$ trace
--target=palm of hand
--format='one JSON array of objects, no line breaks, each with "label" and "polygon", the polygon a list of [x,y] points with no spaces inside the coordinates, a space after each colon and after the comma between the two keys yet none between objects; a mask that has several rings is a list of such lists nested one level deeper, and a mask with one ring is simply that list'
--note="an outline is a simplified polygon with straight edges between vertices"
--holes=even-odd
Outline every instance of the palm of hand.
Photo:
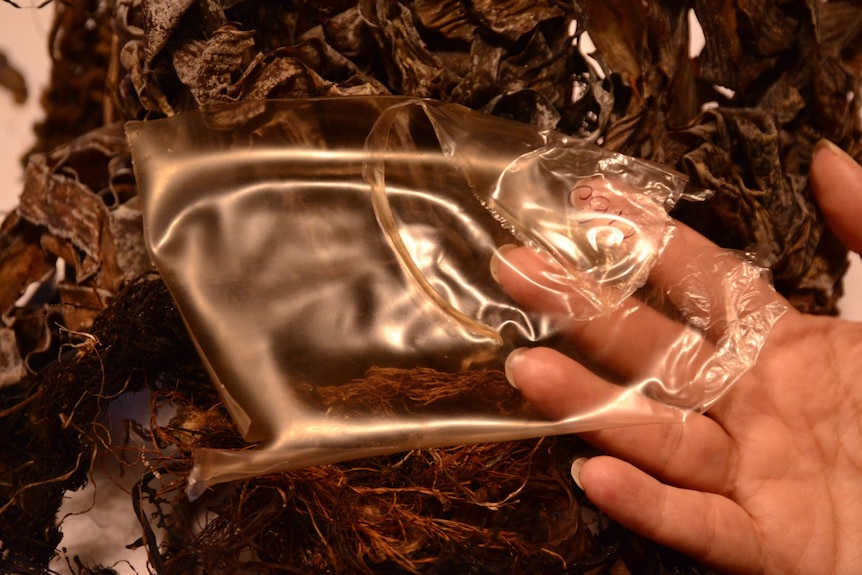
[{"label": "palm of hand", "polygon": [[[862,492],[862,382],[857,379],[862,370],[862,325],[794,313],[782,319],[752,372],[736,385],[730,396],[709,415],[717,424],[716,441],[729,441],[729,463],[724,485],[716,485],[715,492],[727,499],[715,507],[729,507],[728,514],[736,517],[729,527],[751,535],[739,547],[723,549],[719,544],[701,549],[699,555],[716,566],[739,571],[785,573],[832,573],[856,571],[862,556],[862,509],[858,505]],[[720,533],[712,538],[720,543]]]}]

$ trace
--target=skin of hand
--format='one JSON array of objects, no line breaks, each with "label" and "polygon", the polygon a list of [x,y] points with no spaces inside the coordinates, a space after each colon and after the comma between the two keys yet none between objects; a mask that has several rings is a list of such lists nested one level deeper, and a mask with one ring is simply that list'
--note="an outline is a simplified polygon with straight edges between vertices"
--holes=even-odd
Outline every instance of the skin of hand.
[{"label": "skin of hand", "polygon": [[[590,432],[582,436],[606,454],[574,463],[572,473],[591,501],[617,522],[655,541],[678,550],[719,571],[735,573],[862,573],[862,324],[834,318],[806,315],[790,309],[777,321],[755,364],[705,415],[692,415],[684,423],[643,425]],[[825,141],[816,146],[809,177],[817,201],[832,230],[853,252],[862,253],[862,168],[838,148]],[[549,417],[566,417],[582,400],[586,370],[573,360],[547,348],[514,351],[507,362],[507,376],[526,398]],[[531,251],[521,247],[493,268],[498,281],[523,305],[531,307],[531,295],[518,260],[528,267]],[[637,335],[637,339],[650,341],[648,333]]]}]

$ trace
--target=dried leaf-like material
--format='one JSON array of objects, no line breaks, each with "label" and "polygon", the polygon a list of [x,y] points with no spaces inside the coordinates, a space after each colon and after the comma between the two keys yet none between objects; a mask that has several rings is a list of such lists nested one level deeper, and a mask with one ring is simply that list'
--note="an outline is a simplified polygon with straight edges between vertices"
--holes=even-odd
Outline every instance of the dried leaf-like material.
[{"label": "dried leaf-like material", "polygon": [[862,51],[859,47],[862,43],[862,12],[857,1],[851,0],[834,0],[827,3],[816,3],[811,7],[814,12],[817,38],[819,43],[830,57],[836,60],[843,60],[848,71],[858,70],[862,65]]},{"label": "dried leaf-like material", "polygon": [[367,63],[373,55],[373,41],[365,20],[359,12],[359,7],[354,5],[327,19],[319,25],[303,33],[302,39],[317,36],[322,38],[332,50],[340,54],[346,59],[354,63],[359,69],[363,69],[363,63]]},{"label": "dried leaf-like material", "polygon": [[0,327],[0,388],[9,385],[17,383],[23,378],[26,372],[24,367],[24,363],[17,345],[17,339],[15,333],[12,329],[4,327]]},{"label": "dried leaf-like material", "polygon": [[[281,57],[291,57],[303,65],[305,75],[312,75],[317,78],[310,89],[318,90],[322,87],[326,87],[325,95],[336,95],[389,94],[388,89],[375,78],[364,73],[350,60],[334,49],[321,39],[305,35],[303,41],[294,45],[275,51]],[[308,96],[315,92],[302,92],[301,86],[291,92]]]},{"label": "dried leaf-like material", "polygon": [[470,6],[459,0],[445,0],[441,1],[429,0],[417,0],[414,4],[414,9],[417,17],[423,26],[440,34],[447,39],[464,42],[471,42],[474,37],[477,26],[471,18]]},{"label": "dried leaf-like material", "polygon": [[173,63],[179,79],[191,89],[192,95],[200,107],[236,99],[239,91],[239,82],[251,65],[251,54],[254,44],[251,33],[238,30],[232,26],[221,27],[208,41],[193,41],[185,44],[173,53]]},{"label": "dried leaf-like material", "polygon": [[[734,245],[747,242],[770,247],[773,254],[781,254],[780,258],[769,262],[778,281],[786,277],[801,277],[804,273],[802,266],[809,262],[818,242],[810,242],[812,234],[821,234],[817,224],[817,215],[813,209],[800,209],[796,202],[804,182],[793,182],[776,168],[781,165],[779,133],[772,114],[759,110],[735,111],[719,108],[705,113],[700,124],[673,137],[685,140],[685,147],[691,150],[682,157],[699,184],[717,192],[713,208],[723,221],[742,220],[735,228],[726,225],[727,232],[741,234],[736,237],[725,237],[725,242]],[[785,245],[769,246],[783,234],[787,237]],[[763,217],[766,211],[771,215],[768,219]]]},{"label": "dried leaf-like material", "polygon": [[[852,15],[844,13],[846,26],[837,28],[832,13],[849,10],[844,3],[823,10],[824,4],[799,2],[794,10],[770,0],[758,0],[741,4],[709,0],[698,0],[692,4],[705,33],[706,44],[696,63],[687,57],[688,7],[677,3],[652,3],[649,10],[630,8],[625,0],[589,1],[590,31],[613,82],[603,105],[602,141],[606,147],[671,165],[687,172],[696,184],[718,191],[706,208],[682,209],[676,215],[717,242],[728,247],[753,250],[773,266],[778,288],[801,310],[832,314],[842,292],[840,284],[847,258],[819,216],[806,183],[812,148],[819,138],[826,137],[857,155],[862,155],[859,96],[862,87],[859,45],[849,45],[845,39],[858,36]],[[830,38],[831,44],[822,47],[817,38]]]},{"label": "dried leaf-like material", "polygon": [[[813,144],[805,141],[799,149],[788,152],[785,137],[781,129],[780,118],[794,116],[802,106],[797,92],[790,86],[776,84],[767,102],[775,110],[719,108],[705,112],[696,126],[670,134],[668,138],[687,150],[680,159],[697,184],[717,191],[710,205],[711,217],[689,216],[718,242],[741,249],[753,249],[771,266],[777,287],[786,294],[797,308],[809,311],[832,309],[841,292],[837,282],[846,270],[846,253],[825,228],[807,190],[807,180],[801,175],[794,177],[783,168],[795,164],[806,170]],[[672,150],[675,144],[668,144],[665,150]]]},{"label": "dried leaf-like material", "polygon": [[162,114],[173,115],[175,112],[167,97],[158,84],[152,80],[159,75],[159,71],[150,69],[145,63],[146,57],[146,48],[140,40],[131,40],[124,44],[118,59],[127,72],[120,84],[118,90],[120,95],[134,94],[134,98],[121,98],[126,107],[125,114],[136,114],[144,110],[157,111]]},{"label": "dried leaf-like material", "polygon": [[443,64],[440,58],[427,48],[415,27],[414,16],[408,7],[400,3],[387,0],[361,0],[359,4],[361,14],[368,24],[380,47],[393,56],[384,60],[387,69],[388,85],[394,93],[415,95],[421,97],[432,97],[449,92],[456,82],[456,78]]},{"label": "dried leaf-like material", "polygon": [[24,381],[31,358],[35,358],[49,349],[53,341],[52,329],[46,326],[46,320],[54,315],[43,309],[55,272],[55,260],[40,243],[41,230],[23,219],[17,211],[7,216],[0,227],[0,333],[0,388]]},{"label": "dried leaf-like material", "polygon": [[[766,58],[759,50],[757,33],[744,25],[751,22],[742,11],[725,0],[696,0],[695,10],[705,34],[705,45],[700,57],[700,76],[704,81],[741,92],[747,90],[753,81],[765,72],[774,68],[776,63],[775,52],[768,53]],[[793,33],[794,21],[789,21],[788,26],[792,29],[784,31],[785,35]],[[758,0],[751,5],[766,4],[763,0]],[[771,27],[776,27],[776,23],[772,22]],[[772,33],[781,35],[777,30]]]},{"label": "dried leaf-like material", "polygon": [[32,223],[46,228],[51,235],[70,241],[82,254],[70,261],[76,266],[77,276],[81,281],[85,281],[93,275],[104,262],[101,250],[101,232],[107,217],[107,207],[87,187],[74,179],[58,174],[48,165],[45,156],[35,156],[28,165],[26,183],[19,208],[22,216]]},{"label": "dried leaf-like material", "polygon": [[185,14],[195,4],[195,0],[173,0],[165,2],[143,1],[141,5],[145,21],[144,28],[147,32],[144,36],[145,56],[144,62],[148,65],[152,64],[156,56],[164,47]]},{"label": "dried leaf-like material", "polygon": [[[99,134],[59,150],[49,155],[34,155],[28,164],[24,189],[19,207],[20,214],[33,224],[44,227],[52,236],[69,241],[82,255],[70,261],[76,268],[78,281],[87,281],[104,263],[110,265],[110,258],[102,253],[102,233],[108,221],[108,209],[103,200],[94,193],[101,188],[93,180],[102,176],[112,152],[111,147],[124,146],[115,128],[113,136]],[[100,167],[98,162],[100,155],[104,162]]]},{"label": "dried leaf-like material", "polygon": [[[412,6],[391,0],[372,0],[320,6],[316,3],[303,4],[295,13],[274,7],[268,18],[254,11],[252,18],[243,2],[232,9],[271,33],[264,38],[260,28],[253,37],[233,23],[204,34],[205,27],[183,26],[164,39],[168,27],[150,30],[155,19],[143,18],[144,37],[158,36],[158,52],[146,47],[135,26],[134,5],[122,3],[120,60],[127,74],[120,80],[120,103],[128,118],[140,117],[145,110],[166,116],[189,108],[189,103],[168,81],[172,75],[189,87],[195,107],[227,100],[328,95],[402,93],[455,101],[540,123],[544,127],[557,127],[561,110],[570,106],[572,64],[577,65],[566,23],[577,14],[577,7],[563,3],[511,1],[498,6],[492,3],[461,4],[420,2]],[[461,36],[452,46],[440,41],[441,35]],[[176,4],[170,10],[191,15],[193,10]],[[513,104],[498,106],[499,99],[512,97]],[[225,16],[233,22],[240,22],[229,9]],[[525,104],[539,109],[521,110]],[[440,35],[427,37],[429,29]]]},{"label": "dried leaf-like material", "polygon": [[608,69],[621,76],[624,83],[636,90],[644,90],[639,85],[645,69],[650,63],[647,58],[649,54],[647,43],[647,36],[649,29],[646,22],[649,8],[646,4],[629,2],[624,0],[607,1],[597,0],[586,1],[590,21],[590,35]]},{"label": "dried leaf-like material", "polygon": [[[508,110],[504,115],[535,125],[541,129],[553,129],[561,119],[560,108],[568,95],[569,87],[559,84],[559,78],[567,73],[569,64],[567,59],[568,51],[565,46],[548,44],[548,39],[542,32],[536,31],[530,38],[522,52],[500,62],[498,77],[498,88],[503,98],[522,102],[526,98],[529,102],[524,112],[517,113]],[[496,101],[493,108],[498,115],[504,109]],[[568,43],[568,38],[558,38],[563,44]]]},{"label": "dried leaf-like material", "polygon": [[472,4],[472,9],[478,20],[484,27],[510,41],[516,41],[526,34],[533,32],[536,28],[536,24],[556,19],[563,21],[568,14],[563,3],[545,0],[474,0]]},{"label": "dried leaf-like material", "polygon": [[19,214],[14,212],[5,218],[0,226],[0,316],[6,316],[29,284],[39,281],[54,268],[53,260],[40,246],[40,230],[21,218]]},{"label": "dried leaf-like material", "polygon": [[33,154],[29,162],[18,212],[23,219],[43,230],[39,242],[44,251],[70,264],[74,273],[60,285],[60,298],[65,310],[68,328],[76,330],[87,328],[98,312],[105,308],[110,298],[123,284],[150,268],[142,237],[143,226],[140,211],[128,205],[135,195],[128,148],[120,125],[111,125],[98,131],[92,132],[49,154]]}]

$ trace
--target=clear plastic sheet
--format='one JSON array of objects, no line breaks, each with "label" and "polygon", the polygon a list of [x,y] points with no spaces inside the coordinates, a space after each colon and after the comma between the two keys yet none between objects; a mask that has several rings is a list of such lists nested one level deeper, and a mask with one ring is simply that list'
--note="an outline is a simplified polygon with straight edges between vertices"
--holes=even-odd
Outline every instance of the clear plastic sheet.
[{"label": "clear plastic sheet", "polygon": [[[685,193],[685,180],[670,170],[524,125],[439,102],[393,97],[345,97],[245,103],[127,125],[144,214],[147,245],[236,424],[255,449],[237,451],[199,450],[190,480],[190,497],[219,482],[290,469],[423,447],[514,439],[660,421],[683,421],[688,413],[707,409],[752,365],[769,331],[784,309],[758,268],[720,249],[688,245],[667,212]],[[600,405],[585,401],[583,410],[552,422],[531,409],[501,377],[506,356],[519,346],[550,346],[576,359],[619,389]],[[538,272],[525,271],[525,281],[566,306],[519,305],[492,277],[492,259],[504,261],[510,244],[524,244],[542,264]],[[628,345],[626,327],[649,312],[677,326],[655,344],[642,363],[616,372],[595,350]],[[402,381],[401,387],[372,385],[381,378]],[[672,273],[656,274],[658,262],[667,263]],[[454,392],[443,380],[469,388]]]}]

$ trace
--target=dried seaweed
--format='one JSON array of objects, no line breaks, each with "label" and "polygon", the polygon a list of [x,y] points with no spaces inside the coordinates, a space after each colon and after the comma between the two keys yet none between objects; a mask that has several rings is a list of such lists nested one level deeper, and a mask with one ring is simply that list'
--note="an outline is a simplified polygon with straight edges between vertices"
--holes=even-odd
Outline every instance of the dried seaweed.
[{"label": "dried seaweed", "polygon": [[111,53],[114,43],[110,25],[112,3],[99,0],[76,0],[72,2],[57,2],[52,6],[56,11],[47,46],[52,65],[48,87],[41,97],[41,103],[46,113],[45,120],[35,126],[37,141],[33,152],[48,152],[106,123],[105,112],[110,106],[110,99],[107,94],[107,86],[112,57]]},{"label": "dried seaweed", "polygon": [[[140,212],[120,125],[238,100],[360,94],[407,94],[441,99],[548,128],[683,170],[695,184],[716,191],[711,201],[679,208],[675,215],[724,246],[753,250],[771,265],[778,287],[800,310],[835,314],[847,253],[826,228],[811,199],[806,176],[814,142],[825,136],[862,160],[860,79],[862,75],[862,7],[850,0],[640,2],[629,0],[474,0],[354,0],[270,2],[195,0],[76,0],[57,4],[50,42],[53,71],[21,204],[0,226],[0,500],[0,572],[41,573],[61,540],[55,514],[64,492],[83,485],[93,459],[106,456],[149,464],[132,496],[154,572],[259,573],[569,573],[592,572],[707,573],[704,568],[613,526],[590,508],[565,475],[568,462],[588,448],[572,437],[414,452],[292,472],[217,487],[192,505],[181,494],[191,452],[198,447],[246,448],[218,401],[164,286],[150,270],[142,248]],[[314,400],[349,417],[352,409],[417,412],[456,405],[477,385],[490,390],[483,398],[503,410],[523,407],[499,372],[474,372],[460,376],[423,370],[374,370],[344,388],[308,390]],[[144,388],[153,395],[150,426],[132,425],[137,440],[107,446],[99,418],[114,398]],[[688,56],[690,8],[703,26],[706,46],[696,59]],[[74,567],[83,574],[100,570],[76,560]],[[598,50],[586,55],[586,33]],[[169,423],[156,416],[172,410]]]},{"label": "dried seaweed", "polygon": [[182,374],[195,369],[196,356],[166,288],[152,290],[154,279],[142,279],[117,295],[112,306],[95,321],[87,333],[66,333],[57,360],[20,384],[0,389],[0,415],[3,421],[4,448],[0,457],[0,502],[0,528],[4,553],[0,558],[0,569],[4,572],[41,572],[35,569],[28,571],[24,565],[46,565],[61,538],[55,516],[64,492],[81,487],[86,480],[90,465],[98,450],[98,430],[100,417],[111,401],[120,395],[152,385],[167,374]]},{"label": "dried seaweed", "polygon": [[[381,0],[297,9],[273,8],[265,25],[259,11],[240,3],[197,26],[180,27],[181,15],[195,9],[186,2],[156,24],[146,17],[143,34],[128,34],[123,61],[128,68],[120,105],[128,117],[170,114],[186,109],[241,99],[372,93],[408,94],[452,101],[595,140],[607,147],[674,166],[688,173],[696,184],[717,191],[714,201],[691,215],[683,210],[679,217],[729,248],[756,250],[773,269],[779,289],[801,310],[834,314],[846,255],[824,227],[812,202],[805,177],[811,148],[823,136],[859,155],[858,99],[845,98],[858,89],[859,39],[858,9],[845,2],[776,4],[764,0],[722,12],[716,2],[694,2],[692,7],[703,25],[707,44],[697,60],[688,58],[688,5],[679,2],[646,6],[624,0],[582,3],[508,1],[504,3],[418,2],[411,5]],[[590,32],[606,77],[596,73],[576,46],[583,30]],[[570,21],[578,23],[574,38],[569,33]],[[177,91],[176,78],[186,87]]]}]

